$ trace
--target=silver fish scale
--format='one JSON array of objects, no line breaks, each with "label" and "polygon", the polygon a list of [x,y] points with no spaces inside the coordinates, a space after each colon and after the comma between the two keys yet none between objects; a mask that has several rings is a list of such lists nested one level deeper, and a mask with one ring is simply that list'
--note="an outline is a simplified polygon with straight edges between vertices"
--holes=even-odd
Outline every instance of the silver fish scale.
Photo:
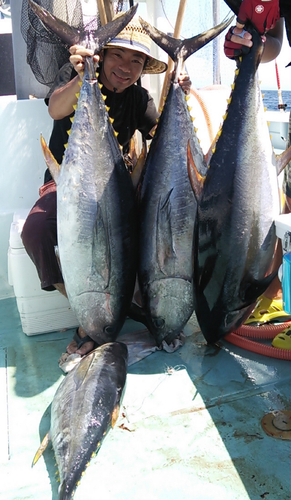
[{"label": "silver fish scale", "polygon": [[151,326],[151,330],[159,344],[166,338],[169,342],[180,333],[193,311],[193,236],[197,203],[190,184],[187,169],[187,146],[189,141],[199,169],[204,172],[206,168],[203,154],[194,131],[184,94],[179,85],[172,83],[146,162],[140,197],[140,244],[139,281],[144,304]]},{"label": "silver fish scale", "polygon": [[225,121],[213,155],[204,185],[198,207],[197,242],[195,266],[195,281],[196,313],[202,331],[207,340],[212,342],[237,328],[246,319],[255,300],[267,288],[269,281],[266,277],[273,256],[276,239],[274,221],[280,210],[276,163],[271,144],[258,82],[257,69],[261,51],[259,36],[254,33],[252,50],[242,61],[232,94]]},{"label": "silver fish scale", "polygon": [[59,470],[61,487],[60,498],[71,499],[75,488],[93,453],[97,451],[111,425],[112,414],[119,404],[126,378],[127,366],[127,347],[121,343],[108,343],[96,349],[87,356],[67,375],[59,387],[52,402],[50,434]]},{"label": "silver fish scale", "polygon": [[135,247],[136,229],[134,192],[130,176],[126,168],[111,124],[104,103],[98,83],[90,84],[90,77],[86,69],[84,76],[77,107],[57,186],[58,241],[61,265],[69,301],[81,325],[87,333],[100,343],[110,340],[114,340],[123,324],[133,291],[135,276]]}]

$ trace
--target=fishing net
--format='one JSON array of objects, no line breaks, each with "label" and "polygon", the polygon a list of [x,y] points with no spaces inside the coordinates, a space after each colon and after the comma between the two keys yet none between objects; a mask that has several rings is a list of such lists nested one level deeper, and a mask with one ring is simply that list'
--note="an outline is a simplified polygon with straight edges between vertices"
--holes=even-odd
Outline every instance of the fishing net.
[{"label": "fishing net", "polygon": [[[27,61],[37,81],[49,87],[54,81],[58,71],[69,59],[69,47],[63,42],[50,30],[44,25],[30,7],[27,0],[22,0],[21,23],[21,32],[27,46]],[[100,18],[97,8],[97,0],[35,0],[35,2],[56,17],[73,27],[83,31],[94,31],[101,25]],[[114,3],[114,13],[123,11],[129,8],[128,2],[121,0]]]}]

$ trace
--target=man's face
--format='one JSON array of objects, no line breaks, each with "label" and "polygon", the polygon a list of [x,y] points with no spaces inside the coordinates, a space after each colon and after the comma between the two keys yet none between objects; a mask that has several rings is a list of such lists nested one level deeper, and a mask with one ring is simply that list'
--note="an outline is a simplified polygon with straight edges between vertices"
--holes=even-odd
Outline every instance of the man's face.
[{"label": "man's face", "polygon": [[139,52],[136,52],[130,49],[116,48],[111,48],[106,50],[105,55],[101,55],[102,67],[100,80],[108,90],[114,91],[115,88],[118,93],[125,91],[124,90],[137,81],[141,75],[146,59],[146,55]]}]

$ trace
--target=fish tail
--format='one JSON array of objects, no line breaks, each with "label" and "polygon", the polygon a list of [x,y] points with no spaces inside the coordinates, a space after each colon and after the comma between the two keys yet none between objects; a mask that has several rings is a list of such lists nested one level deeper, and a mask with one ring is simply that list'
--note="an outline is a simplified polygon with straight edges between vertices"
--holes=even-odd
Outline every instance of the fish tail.
[{"label": "fish tail", "polygon": [[45,26],[52,30],[62,41],[70,45],[78,44],[81,39],[81,33],[79,29],[69,26],[68,24],[49,13],[48,11],[36,3],[32,0],[28,0],[30,7],[33,11],[39,18]]},{"label": "fish tail", "polygon": [[95,53],[100,51],[103,46],[105,45],[119,33],[120,33],[131,20],[134,16],[138,8],[138,4],[136,4],[127,11],[105,25],[100,27],[94,32],[95,42],[98,38],[98,47]]},{"label": "fish tail", "polygon": [[225,0],[225,2],[232,10],[237,16],[238,14],[241,3],[242,0]]},{"label": "fish tail", "polygon": [[[43,23],[47,27],[52,31],[66,44],[70,46],[86,41],[86,38],[89,34],[82,30],[69,26],[68,24],[51,14],[45,9],[32,0],[28,0],[30,7]],[[99,53],[103,46],[118,34],[130,21],[136,12],[138,5],[138,3],[123,14],[119,16],[114,20],[101,27],[93,33],[95,47],[95,53]],[[89,38],[87,38],[88,44],[89,46]]]},{"label": "fish tail", "polygon": [[188,57],[210,42],[220,34],[231,23],[235,16],[231,16],[217,26],[191,38],[183,40],[177,39],[162,32],[145,21],[141,18],[139,18],[141,25],[157,45],[159,45],[171,58],[175,62],[181,59],[184,63]]}]

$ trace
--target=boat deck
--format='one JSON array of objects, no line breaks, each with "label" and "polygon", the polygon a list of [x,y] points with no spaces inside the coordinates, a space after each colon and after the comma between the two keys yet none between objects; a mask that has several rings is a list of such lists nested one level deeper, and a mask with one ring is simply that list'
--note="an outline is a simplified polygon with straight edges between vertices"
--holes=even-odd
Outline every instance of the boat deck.
[{"label": "boat deck", "polygon": [[[271,500],[290,499],[290,465],[291,453],[290,442],[268,436],[261,426],[262,417],[270,411],[291,409],[291,371],[289,362],[260,356],[236,347],[224,341],[217,347],[207,345],[193,317],[185,329],[186,343],[174,353],[156,352],[129,367],[126,387],[118,422],[105,438],[98,454],[91,462],[75,494],[75,499],[130,500],[212,500],[219,497],[225,500],[266,499]],[[64,375],[58,365],[58,360],[72,337],[73,329],[29,337],[23,334],[15,298],[0,300],[0,357],[1,361],[0,380],[0,402],[1,408],[0,443],[1,483],[0,498],[4,500],[37,499],[42,500],[57,499],[58,484],[52,448],[48,447],[36,465],[31,467],[33,457],[50,424],[50,405],[56,390]],[[143,325],[128,319],[119,338],[126,332],[144,329]]]}]

